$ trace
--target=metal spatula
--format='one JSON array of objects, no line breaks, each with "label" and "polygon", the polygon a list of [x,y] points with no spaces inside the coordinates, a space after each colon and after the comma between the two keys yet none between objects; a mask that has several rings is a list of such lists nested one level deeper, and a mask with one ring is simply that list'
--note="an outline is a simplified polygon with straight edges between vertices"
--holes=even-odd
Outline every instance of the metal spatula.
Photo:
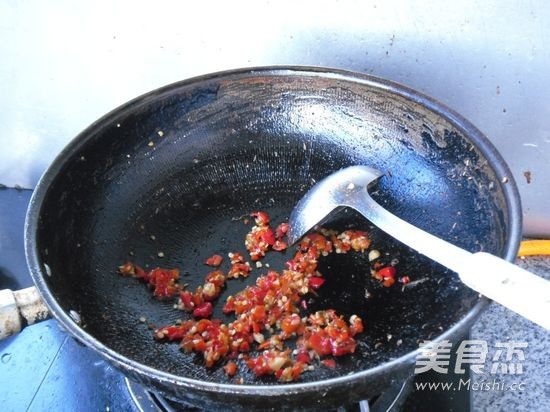
[{"label": "metal spatula", "polygon": [[547,329],[550,329],[550,282],[496,256],[483,252],[471,253],[426,232],[397,217],[375,202],[368,193],[368,188],[376,183],[382,173],[367,166],[352,166],[336,172],[316,184],[299,202],[291,214],[289,222],[288,243],[293,244],[315,226],[323,222],[332,212],[343,207],[351,207],[360,213],[383,231],[422,254],[458,273],[462,282],[471,288]]}]

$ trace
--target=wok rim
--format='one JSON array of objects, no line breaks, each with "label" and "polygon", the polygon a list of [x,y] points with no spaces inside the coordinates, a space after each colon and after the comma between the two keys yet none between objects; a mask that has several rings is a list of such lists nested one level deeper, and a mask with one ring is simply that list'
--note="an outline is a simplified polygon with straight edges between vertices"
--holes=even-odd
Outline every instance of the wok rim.
[{"label": "wok rim", "polygon": [[[123,104],[104,115],[81,132],[67,144],[43,174],[33,191],[26,216],[24,238],[26,259],[33,280],[54,318],[75,338],[123,370],[150,378],[163,383],[202,391],[250,396],[276,396],[311,391],[329,391],[335,387],[350,385],[357,381],[366,381],[412,364],[419,352],[419,348],[400,357],[348,375],[310,382],[269,385],[242,385],[205,381],[179,376],[150,367],[126,357],[105,345],[81,328],[59,304],[51,292],[45,280],[45,270],[38,251],[36,238],[41,209],[49,188],[65,165],[91,137],[94,130],[151,99],[175,89],[218,79],[228,80],[250,76],[305,76],[350,81],[395,94],[422,105],[448,121],[475,144],[477,148],[487,159],[490,166],[500,181],[507,177],[507,183],[501,186],[508,209],[509,231],[505,246],[505,259],[513,262],[518,250],[522,232],[522,216],[519,192],[511,171],[498,151],[482,132],[458,113],[436,100],[399,83],[374,76],[340,69],[310,66],[265,66],[221,71],[172,83],[141,95]],[[432,340],[436,342],[458,336],[471,326],[491,301],[482,295],[478,302],[454,325]]]}]

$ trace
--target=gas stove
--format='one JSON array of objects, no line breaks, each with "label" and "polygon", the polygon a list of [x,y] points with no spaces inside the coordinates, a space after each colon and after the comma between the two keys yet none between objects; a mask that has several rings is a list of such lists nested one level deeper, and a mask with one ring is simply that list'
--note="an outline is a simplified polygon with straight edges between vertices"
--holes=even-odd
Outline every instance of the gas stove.
[{"label": "gas stove", "polygon": [[[141,411],[146,412],[169,411],[199,411],[196,407],[172,401],[131,381],[96,354],[82,345],[62,331],[55,320],[50,319],[26,328],[19,334],[0,341],[0,397],[3,411],[29,410],[34,411],[52,410],[59,411]],[[436,410],[470,411],[470,397],[468,391],[415,391],[415,382],[456,382],[465,375],[441,374],[429,371],[389,387],[377,397],[356,404],[340,406],[337,411],[422,411],[429,405]],[[23,235],[25,214],[32,190],[0,189],[0,289],[9,288],[13,290],[33,286],[25,261]]]}]

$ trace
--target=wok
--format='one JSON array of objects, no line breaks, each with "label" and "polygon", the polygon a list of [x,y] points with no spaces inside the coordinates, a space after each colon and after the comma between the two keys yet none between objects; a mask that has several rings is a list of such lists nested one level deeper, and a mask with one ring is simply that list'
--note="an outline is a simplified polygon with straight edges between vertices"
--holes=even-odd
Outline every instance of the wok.
[{"label": "wok", "polygon": [[[182,352],[176,344],[155,343],[149,324],[160,326],[188,316],[167,302],[157,301],[142,283],[117,275],[117,267],[128,259],[149,269],[156,266],[180,268],[191,289],[201,284],[208,269],[202,262],[213,253],[245,252],[243,240],[250,227],[237,218],[254,210],[266,210],[275,222],[287,219],[294,205],[314,182],[343,167],[362,163],[385,172],[373,197],[396,215],[471,252],[484,250],[511,260],[517,252],[521,231],[521,213],[517,189],[507,166],[491,144],[474,126],[446,107],[401,85],[364,75],[329,69],[294,67],[242,69],[204,76],[166,86],[144,95],[114,110],[87,128],[66,147],[43,176],[32,197],[26,224],[26,253],[32,276],[51,312],[69,333],[112,363],[131,378],[171,398],[210,409],[320,408],[372,397],[389,384],[411,374],[420,341],[462,337],[489,301],[462,285],[455,274],[404,247],[349,210],[329,224],[337,229],[352,227],[368,230],[375,248],[398,260],[398,272],[410,276],[413,286],[384,288],[371,278],[366,254],[330,255],[319,263],[327,281],[317,296],[310,297],[308,311],[331,307],[345,315],[359,314],[366,325],[355,354],[338,359],[336,369],[317,367],[289,385],[269,378],[258,378],[239,365],[240,386],[224,374],[221,365],[206,369],[200,356]],[[252,282],[263,271],[255,268],[249,279],[229,281],[213,317],[223,316],[219,307],[226,297]],[[272,253],[265,259],[275,270],[291,257],[291,249],[284,254]]]}]

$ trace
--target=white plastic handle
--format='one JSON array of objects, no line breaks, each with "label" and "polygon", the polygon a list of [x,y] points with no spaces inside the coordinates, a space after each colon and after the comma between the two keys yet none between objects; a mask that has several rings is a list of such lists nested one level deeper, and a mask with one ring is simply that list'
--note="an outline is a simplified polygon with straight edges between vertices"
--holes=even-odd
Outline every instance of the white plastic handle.
[{"label": "white plastic handle", "polygon": [[471,257],[465,260],[462,268],[459,272],[460,279],[471,288],[543,327],[550,331],[550,282],[511,263],[488,253],[480,252],[471,254]]}]

